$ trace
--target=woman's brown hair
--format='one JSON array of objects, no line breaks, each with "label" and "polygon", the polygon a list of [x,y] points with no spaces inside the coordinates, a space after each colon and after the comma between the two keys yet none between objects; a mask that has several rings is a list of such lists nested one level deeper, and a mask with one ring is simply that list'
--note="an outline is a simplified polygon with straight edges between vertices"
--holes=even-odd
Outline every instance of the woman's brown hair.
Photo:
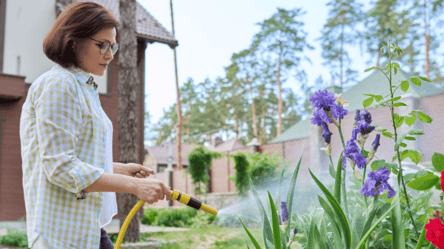
[{"label": "woman's brown hair", "polygon": [[110,10],[99,4],[92,2],[77,2],[67,6],[60,14],[49,30],[44,40],[43,46],[43,50],[47,57],[56,63],[66,68],[71,66],[78,67],[78,63],[74,49],[74,41],[77,43],[89,37],[93,36],[105,28],[116,28],[116,39],[119,43],[119,33],[118,28],[120,24],[118,20],[113,15]]}]

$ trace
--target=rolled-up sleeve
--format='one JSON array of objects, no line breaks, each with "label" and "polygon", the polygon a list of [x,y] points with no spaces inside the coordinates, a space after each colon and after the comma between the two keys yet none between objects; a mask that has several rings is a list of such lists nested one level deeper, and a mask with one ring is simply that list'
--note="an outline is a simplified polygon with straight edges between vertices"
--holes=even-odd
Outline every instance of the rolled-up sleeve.
[{"label": "rolled-up sleeve", "polygon": [[43,168],[49,182],[75,194],[79,195],[82,190],[93,183],[102,176],[104,170],[84,162],[79,159],[76,155],[76,146],[81,126],[82,118],[82,113],[75,84],[77,83],[75,78],[68,74],[55,74],[49,78],[33,98],[36,116],[36,126],[38,137],[39,151]]}]

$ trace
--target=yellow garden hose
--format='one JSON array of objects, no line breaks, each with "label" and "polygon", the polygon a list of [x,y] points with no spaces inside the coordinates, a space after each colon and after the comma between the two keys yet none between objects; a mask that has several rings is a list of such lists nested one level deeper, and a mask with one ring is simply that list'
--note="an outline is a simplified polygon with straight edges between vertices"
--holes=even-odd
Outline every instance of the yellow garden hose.
[{"label": "yellow garden hose", "polygon": [[[195,198],[180,192],[174,189],[171,193],[172,199],[196,209],[206,212],[215,216],[217,215],[218,211],[208,206]],[[120,231],[114,249],[120,249],[121,244],[122,242],[128,226],[133,217],[142,206],[143,206],[146,201],[140,200],[132,209],[127,216],[122,226]]]}]

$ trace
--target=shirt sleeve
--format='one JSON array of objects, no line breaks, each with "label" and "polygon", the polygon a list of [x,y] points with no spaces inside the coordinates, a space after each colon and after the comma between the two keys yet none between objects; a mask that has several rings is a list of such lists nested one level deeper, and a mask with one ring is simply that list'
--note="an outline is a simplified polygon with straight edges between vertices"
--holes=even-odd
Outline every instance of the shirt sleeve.
[{"label": "shirt sleeve", "polygon": [[98,180],[105,171],[101,168],[93,166],[78,159],[75,153],[75,147],[77,143],[82,120],[81,106],[78,99],[75,85],[76,83],[74,76],[67,74],[56,74],[47,78],[45,83],[36,94],[34,97],[34,104],[36,116],[36,126],[39,144],[39,150],[44,171],[49,181],[53,184],[63,188],[79,196],[82,190]]}]

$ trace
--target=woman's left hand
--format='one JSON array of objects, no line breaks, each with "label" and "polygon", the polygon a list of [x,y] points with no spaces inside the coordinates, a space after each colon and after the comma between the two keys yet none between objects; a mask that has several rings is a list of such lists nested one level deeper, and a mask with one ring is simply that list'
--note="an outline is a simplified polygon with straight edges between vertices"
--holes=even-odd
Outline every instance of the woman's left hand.
[{"label": "woman's left hand", "polygon": [[149,175],[153,175],[155,174],[154,170],[142,165],[134,163],[123,164],[121,163],[114,163],[114,173],[140,178],[145,178],[149,176]]}]

